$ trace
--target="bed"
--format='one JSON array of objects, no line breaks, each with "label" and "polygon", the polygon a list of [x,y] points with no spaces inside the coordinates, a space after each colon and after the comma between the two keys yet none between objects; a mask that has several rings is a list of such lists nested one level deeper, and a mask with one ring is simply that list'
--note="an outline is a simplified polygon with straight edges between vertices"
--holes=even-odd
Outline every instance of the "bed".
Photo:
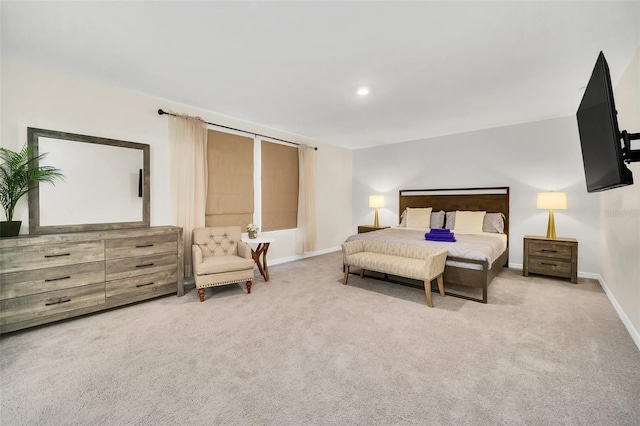
[{"label": "bed", "polygon": [[[508,263],[509,207],[509,187],[488,187],[486,188],[423,189],[399,190],[399,211],[400,215],[408,208],[417,208],[432,207],[434,213],[441,210],[445,212],[466,211],[484,211],[488,213],[501,214],[504,220],[502,233],[486,233],[471,235],[456,233],[457,242],[424,241],[425,229],[405,228],[396,227],[350,236],[347,241],[362,239],[373,239],[390,242],[401,242],[412,245],[425,245],[449,250],[444,273],[445,294],[456,297],[484,303],[488,302],[488,287],[495,277]],[[474,297],[465,291],[453,292],[455,288],[467,289],[472,288],[482,292],[481,298]],[[385,280],[389,276],[384,275]]]}]

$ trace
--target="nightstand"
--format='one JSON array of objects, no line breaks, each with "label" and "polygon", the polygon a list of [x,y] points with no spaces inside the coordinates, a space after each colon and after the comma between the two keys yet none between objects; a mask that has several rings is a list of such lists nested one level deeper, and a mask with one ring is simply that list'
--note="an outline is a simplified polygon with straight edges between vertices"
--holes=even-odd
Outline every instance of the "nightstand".
[{"label": "nightstand", "polygon": [[358,226],[358,234],[363,233],[384,229],[391,227],[389,226],[380,226],[376,227],[373,225],[362,225]]},{"label": "nightstand", "polygon": [[523,275],[527,276],[531,273],[567,278],[569,278],[573,284],[577,283],[578,245],[578,241],[573,238],[562,238],[550,239],[545,237],[531,236],[524,236],[523,263]]}]

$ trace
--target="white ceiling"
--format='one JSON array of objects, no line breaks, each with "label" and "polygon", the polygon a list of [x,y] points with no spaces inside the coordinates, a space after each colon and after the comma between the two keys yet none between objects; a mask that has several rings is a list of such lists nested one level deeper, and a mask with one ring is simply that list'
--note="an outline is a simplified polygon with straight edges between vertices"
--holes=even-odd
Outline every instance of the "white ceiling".
[{"label": "white ceiling", "polygon": [[[1,1],[1,58],[22,62],[153,95],[348,148],[374,146],[574,114],[599,51],[604,50],[615,85],[640,44],[640,1],[602,2],[481,2],[228,2],[148,1],[22,2]],[[364,84],[372,90],[366,98],[355,95],[356,89]]]}]

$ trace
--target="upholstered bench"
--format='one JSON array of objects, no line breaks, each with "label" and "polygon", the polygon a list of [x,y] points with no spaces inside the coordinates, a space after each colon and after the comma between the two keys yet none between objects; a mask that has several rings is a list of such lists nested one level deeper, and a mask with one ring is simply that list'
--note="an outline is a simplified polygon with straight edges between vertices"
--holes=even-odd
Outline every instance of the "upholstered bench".
[{"label": "upholstered bench", "polygon": [[402,244],[368,240],[357,240],[342,243],[343,259],[345,271],[343,284],[347,284],[350,267],[361,267],[361,277],[365,270],[374,271],[423,281],[428,306],[433,307],[431,288],[431,280],[437,279],[440,295],[444,297],[443,274],[448,250]]}]

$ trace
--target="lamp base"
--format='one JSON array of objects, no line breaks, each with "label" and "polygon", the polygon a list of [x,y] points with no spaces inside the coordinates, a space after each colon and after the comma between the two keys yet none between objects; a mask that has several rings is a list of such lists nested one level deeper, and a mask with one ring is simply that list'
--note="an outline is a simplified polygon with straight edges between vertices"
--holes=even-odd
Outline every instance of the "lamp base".
[{"label": "lamp base", "polygon": [[549,217],[548,222],[547,233],[546,238],[551,239],[556,239],[556,234],[554,217],[554,213],[552,209],[550,209],[549,212]]},{"label": "lamp base", "polygon": [[379,227],[378,209],[376,206],[375,210],[374,219],[374,227]]}]

